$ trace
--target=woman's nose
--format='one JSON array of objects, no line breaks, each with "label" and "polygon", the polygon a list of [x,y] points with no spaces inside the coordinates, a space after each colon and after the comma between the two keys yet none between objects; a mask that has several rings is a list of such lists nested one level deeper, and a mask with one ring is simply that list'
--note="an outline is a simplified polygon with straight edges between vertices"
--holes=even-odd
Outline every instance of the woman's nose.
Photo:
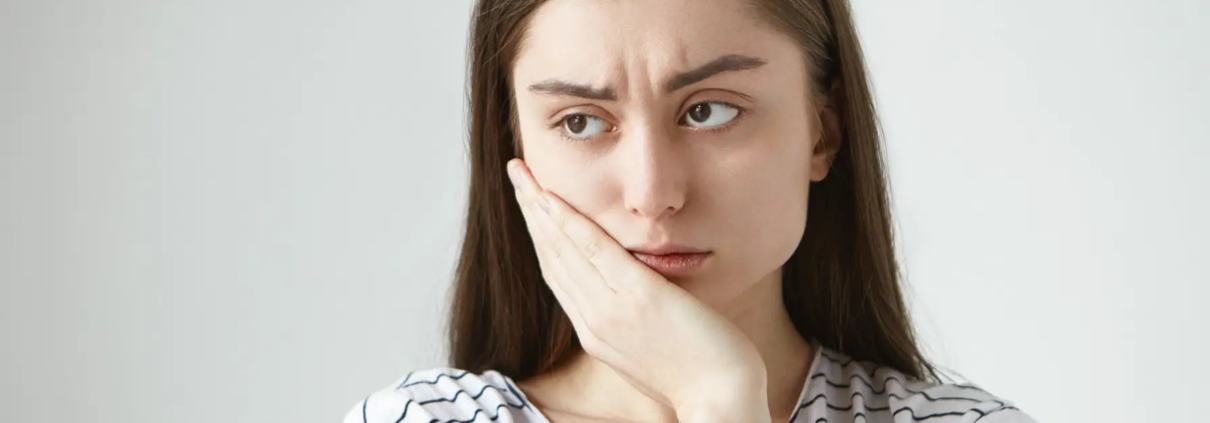
[{"label": "woman's nose", "polygon": [[674,215],[684,206],[687,186],[686,169],[686,158],[680,151],[680,147],[672,136],[654,131],[647,131],[640,135],[622,141],[620,175],[624,192],[624,203],[631,214],[653,220],[657,220]]}]

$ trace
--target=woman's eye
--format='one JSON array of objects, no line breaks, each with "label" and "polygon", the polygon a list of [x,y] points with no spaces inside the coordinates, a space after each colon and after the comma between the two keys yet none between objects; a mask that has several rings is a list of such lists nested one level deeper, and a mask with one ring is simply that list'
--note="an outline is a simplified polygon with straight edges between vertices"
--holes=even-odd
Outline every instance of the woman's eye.
[{"label": "woman's eye", "polygon": [[695,104],[688,110],[685,116],[685,122],[689,125],[696,128],[711,128],[723,125],[733,120],[739,114],[739,109],[726,103],[716,102],[704,102]]},{"label": "woman's eye", "polygon": [[606,122],[602,119],[598,117],[584,114],[573,114],[565,117],[563,121],[563,129],[568,137],[579,139],[586,139],[596,135],[602,132],[606,129]]}]

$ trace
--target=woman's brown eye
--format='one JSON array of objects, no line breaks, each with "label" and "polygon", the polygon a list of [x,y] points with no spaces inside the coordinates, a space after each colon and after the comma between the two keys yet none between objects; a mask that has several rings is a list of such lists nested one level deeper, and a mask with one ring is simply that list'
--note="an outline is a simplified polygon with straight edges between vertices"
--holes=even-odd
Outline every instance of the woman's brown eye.
[{"label": "woman's brown eye", "polygon": [[586,139],[605,131],[607,129],[605,120],[595,116],[584,114],[572,114],[566,116],[563,120],[562,126],[566,136],[576,139]]},{"label": "woman's brown eye", "polygon": [[710,117],[711,113],[711,108],[709,104],[705,103],[699,103],[691,108],[689,112],[690,116],[694,121],[701,122],[706,121]]},{"label": "woman's brown eye", "polygon": [[735,119],[740,111],[736,106],[721,102],[705,102],[694,104],[685,114],[685,123],[696,128],[708,128],[719,127],[724,125]]},{"label": "woman's brown eye", "polygon": [[587,118],[583,115],[573,115],[568,117],[566,124],[567,129],[574,134],[578,134],[582,132],[586,128],[587,124]]}]

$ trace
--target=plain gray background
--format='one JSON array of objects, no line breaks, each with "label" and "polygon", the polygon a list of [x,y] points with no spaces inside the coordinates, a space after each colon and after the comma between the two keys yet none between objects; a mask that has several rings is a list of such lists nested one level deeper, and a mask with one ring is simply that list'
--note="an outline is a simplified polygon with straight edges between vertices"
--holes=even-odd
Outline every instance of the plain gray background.
[{"label": "plain gray background", "polygon": [[[3,0],[0,4],[0,376],[0,420],[10,422],[335,422],[364,396],[414,368],[443,364],[442,313],[458,246],[467,172],[464,141],[464,46],[471,1],[139,1]],[[887,136],[902,259],[922,340],[935,360],[1016,403],[1043,422],[1191,421],[1207,393],[1207,254],[1210,178],[1210,56],[1206,1],[974,0],[853,0]]]}]

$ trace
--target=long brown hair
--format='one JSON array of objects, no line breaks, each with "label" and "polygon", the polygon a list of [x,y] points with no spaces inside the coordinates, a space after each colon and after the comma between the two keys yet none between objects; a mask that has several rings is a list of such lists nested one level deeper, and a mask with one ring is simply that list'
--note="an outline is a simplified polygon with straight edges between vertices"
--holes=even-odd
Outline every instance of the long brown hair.
[{"label": "long brown hair", "polygon": [[[800,244],[782,269],[783,303],[801,336],[854,358],[892,367],[918,379],[939,376],[918,348],[900,288],[880,136],[861,51],[846,0],[748,0],[766,19],[798,42],[808,58],[809,76],[816,96],[831,103],[840,114],[841,145],[826,179],[813,184],[807,211],[811,218]],[[504,166],[519,150],[510,77],[512,64],[525,32],[526,19],[544,0],[479,0],[473,12],[469,49],[469,121],[470,189],[463,245],[454,283],[449,332],[451,366],[475,372],[496,370],[519,381],[550,370],[579,350],[570,322],[543,281],[535,253]]]}]

